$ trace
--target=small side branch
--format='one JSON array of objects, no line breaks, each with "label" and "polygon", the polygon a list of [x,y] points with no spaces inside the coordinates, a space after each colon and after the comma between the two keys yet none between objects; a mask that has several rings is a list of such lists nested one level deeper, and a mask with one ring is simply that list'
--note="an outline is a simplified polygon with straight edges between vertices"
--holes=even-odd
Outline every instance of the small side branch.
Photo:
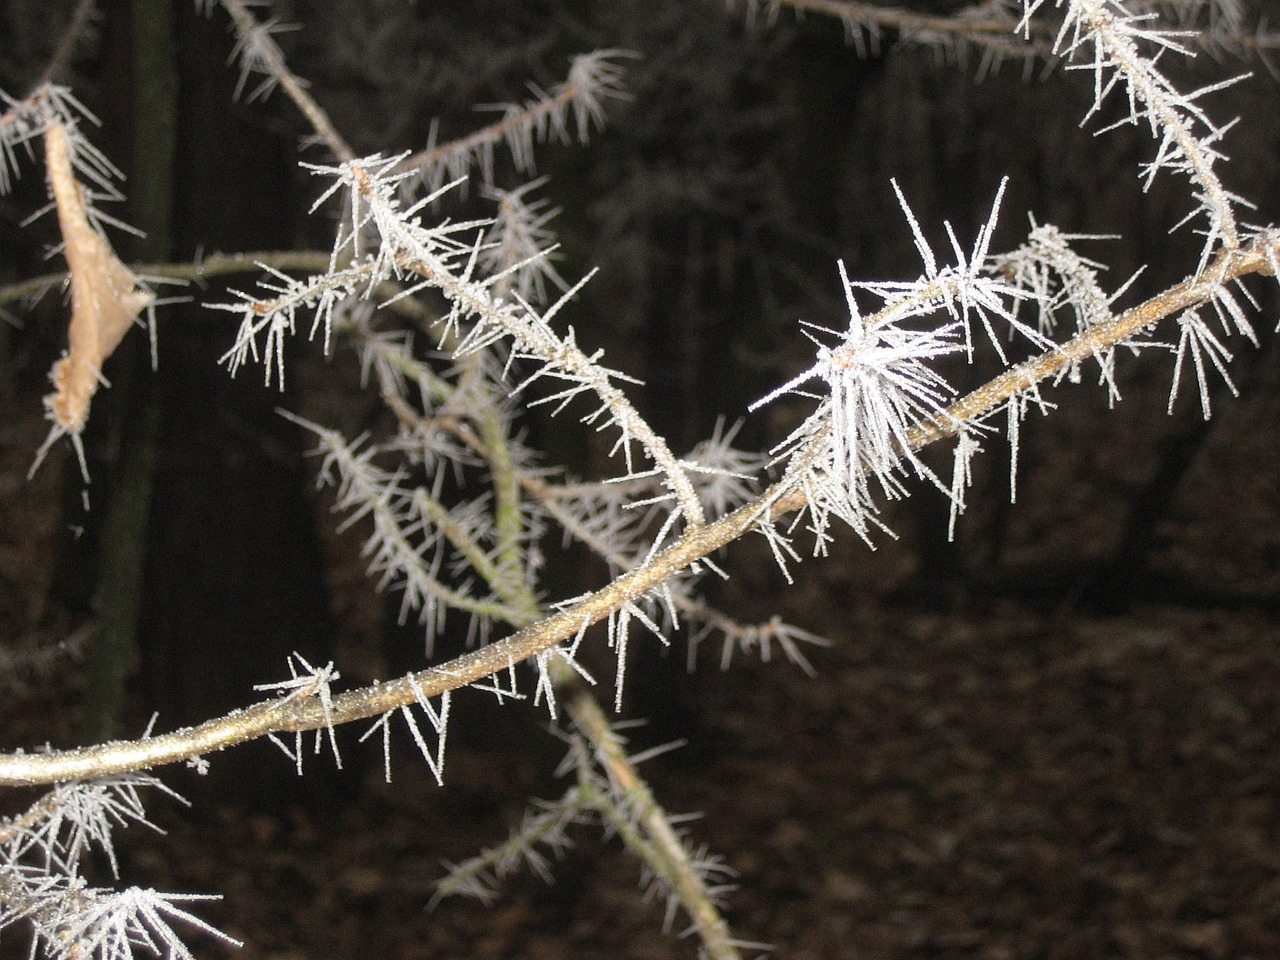
[{"label": "small side branch", "polygon": [[580,680],[561,664],[560,674],[571,690],[567,708],[579,730],[592,742],[597,756],[620,791],[627,795],[634,823],[644,833],[637,852],[669,886],[671,895],[687,912],[708,957],[714,960],[740,960],[741,955],[716,902],[714,893],[690,858],[689,852],[674,829],[669,818],[611,730],[600,706]]},{"label": "small side branch", "polygon": [[239,39],[239,50],[245,72],[252,70],[268,74],[268,83],[279,85],[299,109],[320,138],[337,159],[345,162],[355,160],[355,153],[334,126],[328,115],[305,88],[304,82],[290,70],[278,45],[270,35],[270,24],[260,24],[242,0],[221,0],[222,5],[231,17]]}]

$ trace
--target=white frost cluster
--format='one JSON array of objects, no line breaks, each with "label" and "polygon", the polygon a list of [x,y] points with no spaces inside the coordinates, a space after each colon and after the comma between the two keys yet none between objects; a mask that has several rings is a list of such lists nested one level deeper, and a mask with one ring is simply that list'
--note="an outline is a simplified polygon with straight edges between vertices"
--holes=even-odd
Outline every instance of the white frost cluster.
[{"label": "white frost cluster", "polygon": [[58,785],[24,813],[0,821],[0,930],[22,922],[32,928],[32,954],[56,960],[132,960],[136,957],[164,956],[170,960],[195,960],[189,948],[172,924],[176,921],[233,947],[241,944],[189,912],[181,905],[218,897],[165,893],[134,887],[117,890],[90,886],[80,873],[81,860],[93,851],[105,856],[113,875],[117,875],[113,832],[134,823],[155,828],[147,818],[138,791],[143,787],[157,788],[178,800],[182,798],[150,776],[136,774]]},{"label": "white frost cluster", "polygon": [[[1030,295],[988,269],[989,249],[999,207],[1000,194],[969,253],[962,249],[948,223],[947,230],[956,263],[942,267],[900,191],[896,191],[925,270],[920,277],[910,282],[854,282],[839,267],[851,322],[845,332],[823,331],[839,339],[833,347],[819,341],[816,364],[755,403],[755,408],[816,379],[827,386],[818,408],[779,448],[788,461],[786,476],[777,489],[776,500],[792,490],[803,490],[820,551],[823,547],[830,515],[847,522],[869,544],[873,529],[885,529],[877,518],[876,491],[892,499],[906,494],[903,476],[910,470],[961,503],[956,490],[943,484],[916,454],[921,429],[956,434],[963,426],[946,410],[955,392],[930,362],[957,352],[972,353],[974,322],[978,323],[1003,356],[994,324],[998,320],[1038,343],[1042,337],[1015,317],[1012,305]],[[863,317],[854,294],[867,290],[884,302],[874,315]]]}]

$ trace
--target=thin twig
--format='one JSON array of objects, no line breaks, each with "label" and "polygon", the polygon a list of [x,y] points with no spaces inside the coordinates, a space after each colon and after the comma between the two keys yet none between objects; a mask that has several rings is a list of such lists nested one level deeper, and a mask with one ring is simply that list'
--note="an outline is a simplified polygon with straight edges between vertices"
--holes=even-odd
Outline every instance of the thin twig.
[{"label": "thin twig", "polygon": [[253,36],[264,54],[262,63],[303,114],[317,134],[340,161],[349,162],[356,159],[356,154],[337,130],[328,115],[306,90],[303,81],[290,70],[278,46],[265,32],[263,27],[241,0],[219,0],[231,17],[238,35],[246,45]]},{"label": "thin twig", "polygon": [[556,682],[572,691],[567,701],[567,710],[577,726],[594,745],[596,754],[618,786],[632,803],[632,810],[647,842],[639,852],[669,884],[671,892],[685,910],[706,950],[706,955],[714,960],[740,960],[741,955],[735,944],[728,926],[703,878],[690,859],[686,848],[673,828],[667,815],[609,727],[603,711],[582,680],[566,665],[557,663]]},{"label": "thin twig", "polygon": [[79,0],[50,61],[36,82],[30,88],[36,90],[55,82],[66,67],[76,43],[93,12],[96,0]]}]

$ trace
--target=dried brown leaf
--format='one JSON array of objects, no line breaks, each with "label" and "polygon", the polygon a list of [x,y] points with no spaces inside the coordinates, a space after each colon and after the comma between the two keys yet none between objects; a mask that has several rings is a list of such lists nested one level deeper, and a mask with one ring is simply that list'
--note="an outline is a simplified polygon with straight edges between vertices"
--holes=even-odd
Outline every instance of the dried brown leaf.
[{"label": "dried brown leaf", "polygon": [[50,375],[56,390],[45,401],[56,431],[79,433],[88,418],[90,402],[100,383],[106,383],[101,374],[102,363],[111,355],[137,317],[153,300],[152,294],[138,288],[136,277],[116,256],[107,240],[92,226],[86,213],[82,187],[75,178],[65,128],[55,124],[45,134],[46,158],[49,182],[56,206],[70,277],[72,312],[68,330],[68,353],[54,365]]}]

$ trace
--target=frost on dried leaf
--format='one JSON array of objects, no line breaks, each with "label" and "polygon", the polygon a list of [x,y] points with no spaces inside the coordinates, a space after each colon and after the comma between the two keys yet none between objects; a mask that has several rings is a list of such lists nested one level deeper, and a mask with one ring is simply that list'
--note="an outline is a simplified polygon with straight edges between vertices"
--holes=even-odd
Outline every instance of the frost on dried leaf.
[{"label": "frost on dried leaf", "polygon": [[56,206],[70,276],[72,313],[69,325],[67,354],[53,366],[50,376],[56,391],[45,399],[54,434],[79,433],[87,420],[91,399],[101,381],[101,365],[111,355],[140,312],[152,302],[152,294],[138,288],[135,276],[116,256],[106,239],[92,226],[86,213],[81,187],[74,175],[66,132],[62,126],[54,124],[45,133],[46,159],[50,185]]}]

